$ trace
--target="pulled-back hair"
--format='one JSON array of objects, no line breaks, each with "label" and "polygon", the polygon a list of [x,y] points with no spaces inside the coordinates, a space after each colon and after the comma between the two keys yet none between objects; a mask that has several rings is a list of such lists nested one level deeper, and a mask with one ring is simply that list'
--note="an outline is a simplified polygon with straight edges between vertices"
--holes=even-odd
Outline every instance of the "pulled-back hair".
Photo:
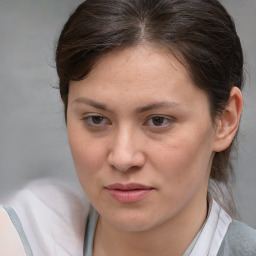
[{"label": "pulled-back hair", "polygon": [[[72,14],[63,29],[58,42],[56,52],[56,62],[60,92],[65,108],[65,118],[67,113],[69,85],[70,80],[81,80],[87,76],[99,59],[117,49],[132,47],[142,44],[150,44],[156,47],[165,48],[185,66],[194,84],[206,92],[209,99],[211,115],[213,121],[222,114],[228,102],[231,88],[235,85],[242,90],[243,82],[243,55],[239,38],[237,34],[233,20],[222,5],[216,0],[86,0]],[[230,157],[233,142],[225,151],[215,153],[210,176],[214,182],[227,184],[233,174]]]}]

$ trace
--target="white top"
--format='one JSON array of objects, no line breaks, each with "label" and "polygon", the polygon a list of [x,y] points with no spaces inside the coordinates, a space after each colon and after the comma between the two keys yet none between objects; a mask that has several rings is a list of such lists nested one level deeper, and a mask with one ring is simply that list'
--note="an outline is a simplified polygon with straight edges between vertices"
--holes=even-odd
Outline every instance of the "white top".
[{"label": "white top", "polygon": [[[55,181],[49,180],[42,180],[34,182],[18,193],[8,205],[12,207],[16,213],[22,225],[25,234],[34,256],[83,256],[83,252],[84,234],[87,216],[89,211],[89,202],[82,193],[73,190],[65,185]],[[5,256],[11,256],[18,255],[20,256],[24,254],[5,254]],[[27,243],[23,246],[29,251]],[[18,227],[20,236],[24,236]],[[1,239],[2,232],[0,229],[0,241]],[[0,247],[0,256],[2,251]]]}]

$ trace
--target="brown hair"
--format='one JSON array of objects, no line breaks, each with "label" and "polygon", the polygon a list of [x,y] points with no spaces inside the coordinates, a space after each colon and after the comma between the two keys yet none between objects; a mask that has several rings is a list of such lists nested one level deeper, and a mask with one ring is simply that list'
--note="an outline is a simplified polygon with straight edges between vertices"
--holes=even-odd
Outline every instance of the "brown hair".
[{"label": "brown hair", "polygon": [[[168,49],[188,70],[191,78],[198,87],[205,91],[209,98],[212,120],[222,113],[228,101],[231,88],[235,86],[241,89],[243,85],[243,55],[239,38],[237,34],[233,20],[222,5],[216,0],[105,0],[87,0],[80,5],[70,17],[63,29],[59,39],[56,51],[56,63],[59,80],[59,89],[65,108],[65,117],[67,112],[69,84],[69,80],[81,80],[90,72],[97,60],[116,49],[131,47],[144,43],[151,44]],[[229,176],[233,176],[230,158],[232,146],[221,152],[217,152],[214,157],[211,172],[211,179],[220,183],[228,184]]]}]

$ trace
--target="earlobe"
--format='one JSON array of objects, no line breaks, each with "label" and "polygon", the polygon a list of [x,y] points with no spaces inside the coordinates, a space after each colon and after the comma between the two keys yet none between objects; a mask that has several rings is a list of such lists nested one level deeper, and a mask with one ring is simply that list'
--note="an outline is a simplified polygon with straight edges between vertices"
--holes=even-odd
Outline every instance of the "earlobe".
[{"label": "earlobe", "polygon": [[213,151],[218,152],[225,150],[232,142],[236,134],[238,129],[243,107],[243,99],[242,94],[239,88],[235,87],[234,86],[231,90],[229,100],[227,105],[221,116],[218,119],[216,123],[216,130],[215,137],[214,146]]}]

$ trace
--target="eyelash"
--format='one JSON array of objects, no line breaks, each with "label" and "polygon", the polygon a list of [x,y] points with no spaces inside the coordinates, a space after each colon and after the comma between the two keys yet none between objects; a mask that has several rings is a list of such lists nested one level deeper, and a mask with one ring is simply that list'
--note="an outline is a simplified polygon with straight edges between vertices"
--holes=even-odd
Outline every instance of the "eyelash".
[{"label": "eyelash", "polygon": [[[152,115],[154,116],[150,116],[144,124],[148,126],[151,126],[155,128],[165,128],[169,126],[170,124],[174,122],[174,119],[171,117],[160,115]],[[164,124],[157,125],[152,122],[154,122],[153,119],[155,118],[155,121],[157,121],[156,119],[159,119],[160,118],[163,123]],[[152,124],[149,124],[150,123]]]},{"label": "eyelash", "polygon": [[[112,124],[110,120],[107,118],[99,114],[88,114],[88,115],[82,118],[81,120],[88,126],[92,128],[102,128],[106,126],[106,125],[110,125]],[[149,117],[143,125],[146,126],[150,126],[157,129],[164,128],[168,127],[170,124],[174,122],[174,118],[166,116],[160,115],[153,115]],[[99,123],[95,123],[95,119],[93,122],[93,118],[100,118]],[[154,124],[154,121],[160,121],[160,124],[158,125]]]},{"label": "eyelash", "polygon": [[[101,115],[97,114],[89,114],[81,119],[87,126],[97,128],[101,128],[106,125],[110,125],[111,123],[107,118]],[[93,118],[100,118],[100,119],[105,121],[105,122],[103,125],[102,123],[98,124],[93,121]]]}]

